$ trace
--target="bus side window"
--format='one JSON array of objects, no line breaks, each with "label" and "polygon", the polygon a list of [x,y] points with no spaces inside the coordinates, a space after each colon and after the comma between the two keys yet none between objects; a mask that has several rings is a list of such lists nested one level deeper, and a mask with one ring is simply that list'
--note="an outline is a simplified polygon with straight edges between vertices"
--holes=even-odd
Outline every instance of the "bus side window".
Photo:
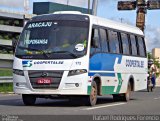
[{"label": "bus side window", "polygon": [[139,52],[140,56],[145,57],[146,55],[145,48],[144,39],[141,37],[137,37],[138,41]]},{"label": "bus side window", "polygon": [[101,52],[100,40],[99,42],[100,38],[99,40],[99,34],[98,29],[92,29],[91,43],[91,50],[90,51],[92,52],[90,52],[92,56],[95,52],[96,53]]},{"label": "bus side window", "polygon": [[123,50],[123,54],[125,54],[129,55],[130,53],[129,48],[129,44],[128,35],[124,33],[119,34],[121,35],[122,45]]},{"label": "bus side window", "polygon": [[121,44],[119,44],[118,33],[116,31],[108,30],[109,36],[109,45],[110,51],[111,53],[115,53],[119,54],[120,53],[120,49],[119,45]]},{"label": "bus side window", "polygon": [[101,40],[102,52],[109,52],[108,45],[107,32],[105,29],[100,29],[100,36]]},{"label": "bus side window", "polygon": [[132,55],[137,56],[138,55],[137,50],[137,46],[136,39],[134,35],[130,35],[131,47],[132,51]]}]

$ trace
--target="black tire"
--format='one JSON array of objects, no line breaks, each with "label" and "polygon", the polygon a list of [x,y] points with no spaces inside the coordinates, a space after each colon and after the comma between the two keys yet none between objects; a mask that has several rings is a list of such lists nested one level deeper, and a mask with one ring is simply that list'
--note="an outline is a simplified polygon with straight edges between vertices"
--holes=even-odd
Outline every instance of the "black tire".
[{"label": "black tire", "polygon": [[36,96],[32,95],[28,95],[24,94],[22,96],[23,102],[26,106],[30,106],[35,104],[36,100]]},{"label": "black tire", "polygon": [[87,100],[87,105],[92,106],[96,105],[97,99],[97,85],[95,81],[93,81],[91,85],[91,94],[88,96],[87,96],[86,100],[87,98],[86,102]]},{"label": "black tire", "polygon": [[122,96],[122,100],[126,102],[128,102],[130,99],[131,89],[131,85],[129,81],[126,93],[125,92]]}]

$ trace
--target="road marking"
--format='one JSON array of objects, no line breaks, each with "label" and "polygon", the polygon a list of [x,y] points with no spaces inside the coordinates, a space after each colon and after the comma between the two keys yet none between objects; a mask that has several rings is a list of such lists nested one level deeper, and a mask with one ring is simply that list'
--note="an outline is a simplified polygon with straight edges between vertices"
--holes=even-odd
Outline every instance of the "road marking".
[{"label": "road marking", "polygon": [[85,108],[84,110],[90,110],[97,109],[101,108],[110,107],[121,105],[127,104],[125,103],[116,103],[118,104],[105,105],[93,107],[89,108]]},{"label": "road marking", "polygon": [[160,99],[160,97],[156,98],[153,98],[157,100],[158,99]]}]

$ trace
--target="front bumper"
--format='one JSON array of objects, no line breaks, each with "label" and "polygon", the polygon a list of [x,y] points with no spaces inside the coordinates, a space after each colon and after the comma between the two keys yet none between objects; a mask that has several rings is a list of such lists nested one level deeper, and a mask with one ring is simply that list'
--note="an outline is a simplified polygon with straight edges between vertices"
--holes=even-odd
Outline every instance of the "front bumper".
[{"label": "front bumper", "polygon": [[14,92],[17,94],[30,94],[47,95],[87,95],[88,76],[87,73],[79,75],[73,76],[68,77],[68,71],[64,71],[61,81],[58,88],[56,89],[34,89],[31,84],[30,81],[27,70],[26,72],[25,70],[24,75],[26,76],[22,76],[14,74],[13,75],[13,80]]}]

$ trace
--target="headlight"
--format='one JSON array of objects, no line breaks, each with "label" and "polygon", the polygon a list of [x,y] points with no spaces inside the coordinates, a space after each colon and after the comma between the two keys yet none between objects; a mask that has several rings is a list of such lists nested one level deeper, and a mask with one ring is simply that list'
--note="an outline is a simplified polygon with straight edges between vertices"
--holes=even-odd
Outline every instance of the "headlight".
[{"label": "headlight", "polygon": [[24,76],[24,74],[23,70],[13,69],[13,72],[14,74]]},{"label": "headlight", "polygon": [[81,74],[86,73],[87,73],[87,70],[85,69],[80,69],[76,70],[71,70],[69,71],[68,76],[72,76]]}]

